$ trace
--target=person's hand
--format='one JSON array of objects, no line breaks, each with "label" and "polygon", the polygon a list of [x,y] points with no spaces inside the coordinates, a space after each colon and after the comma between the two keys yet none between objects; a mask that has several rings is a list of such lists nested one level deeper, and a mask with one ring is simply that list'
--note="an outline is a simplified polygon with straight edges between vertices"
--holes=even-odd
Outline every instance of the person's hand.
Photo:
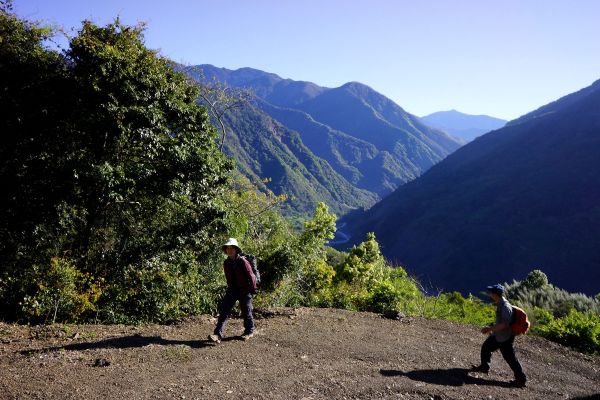
[{"label": "person's hand", "polygon": [[490,327],[485,327],[481,329],[482,334],[490,334],[488,333],[492,332],[492,328]]}]

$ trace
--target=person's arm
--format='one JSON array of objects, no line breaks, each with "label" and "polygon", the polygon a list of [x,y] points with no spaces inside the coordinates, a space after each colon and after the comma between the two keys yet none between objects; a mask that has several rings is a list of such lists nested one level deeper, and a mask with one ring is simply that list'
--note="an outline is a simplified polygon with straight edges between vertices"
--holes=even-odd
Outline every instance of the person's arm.
[{"label": "person's arm", "polygon": [[245,259],[242,259],[243,261],[244,266],[250,287],[253,291],[255,291],[257,286],[256,285],[256,279],[249,261]]},{"label": "person's arm", "polygon": [[500,323],[492,326],[486,327],[485,326],[482,330],[482,333],[485,334],[497,332],[507,329],[508,325],[505,323]]}]

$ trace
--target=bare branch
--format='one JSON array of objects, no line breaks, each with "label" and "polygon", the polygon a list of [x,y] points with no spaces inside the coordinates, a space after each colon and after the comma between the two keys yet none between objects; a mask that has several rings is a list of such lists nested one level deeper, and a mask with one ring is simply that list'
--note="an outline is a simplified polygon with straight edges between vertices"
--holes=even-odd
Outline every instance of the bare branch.
[{"label": "bare branch", "polygon": [[221,137],[220,150],[223,151],[227,130],[223,116],[232,110],[248,104],[253,97],[252,91],[247,88],[233,88],[224,83],[214,79],[209,83],[200,83],[204,80],[202,71],[199,71],[200,78],[194,82],[199,89],[199,98],[206,107],[213,118],[219,124],[221,131]]}]

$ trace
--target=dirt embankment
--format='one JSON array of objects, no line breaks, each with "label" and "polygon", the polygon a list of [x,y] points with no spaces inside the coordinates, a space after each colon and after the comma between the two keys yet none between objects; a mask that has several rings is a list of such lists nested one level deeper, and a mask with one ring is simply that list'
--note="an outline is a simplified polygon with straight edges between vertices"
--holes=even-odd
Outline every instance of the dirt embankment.
[{"label": "dirt embankment", "polygon": [[[209,317],[191,318],[171,326],[149,325],[140,327],[95,325],[64,327],[31,327],[0,324],[0,399],[313,399],[600,399],[600,358],[580,354],[537,337],[518,337],[516,345],[518,355],[529,378],[527,389],[512,389],[506,384],[513,376],[499,354],[494,355],[492,372],[488,375],[467,373],[467,368],[478,362],[480,346],[484,338],[475,327],[444,321],[434,321],[415,318],[388,320],[374,314],[321,309],[280,310],[267,318],[257,319],[257,335],[246,343],[233,336],[216,346],[204,340],[214,327],[214,319]],[[234,319],[227,328],[228,335],[241,334],[242,322]]]}]

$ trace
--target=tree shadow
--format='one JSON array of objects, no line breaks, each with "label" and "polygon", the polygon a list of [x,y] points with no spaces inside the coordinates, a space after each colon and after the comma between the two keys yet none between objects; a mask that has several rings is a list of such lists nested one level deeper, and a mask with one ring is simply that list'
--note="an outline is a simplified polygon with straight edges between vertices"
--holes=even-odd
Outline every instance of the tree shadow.
[{"label": "tree shadow", "polygon": [[387,370],[381,369],[380,374],[387,377],[404,376],[412,380],[439,385],[450,386],[455,386],[472,385],[510,387],[508,382],[501,381],[490,379],[485,379],[469,375],[470,369],[462,368],[453,368],[449,369],[437,369],[415,370],[407,372],[403,372],[398,370]]},{"label": "tree shadow", "polygon": [[[210,340],[177,340],[165,339],[159,336],[152,336],[133,335],[129,336],[125,336],[110,338],[94,342],[85,342],[73,343],[62,346],[51,347],[39,349],[25,349],[18,352],[25,355],[33,353],[56,351],[62,350],[75,351],[103,349],[114,348],[119,349],[144,347],[151,344],[167,346],[182,345],[188,346],[195,349],[202,348],[215,345]],[[241,337],[230,337],[222,339],[223,341],[242,340]]]}]

